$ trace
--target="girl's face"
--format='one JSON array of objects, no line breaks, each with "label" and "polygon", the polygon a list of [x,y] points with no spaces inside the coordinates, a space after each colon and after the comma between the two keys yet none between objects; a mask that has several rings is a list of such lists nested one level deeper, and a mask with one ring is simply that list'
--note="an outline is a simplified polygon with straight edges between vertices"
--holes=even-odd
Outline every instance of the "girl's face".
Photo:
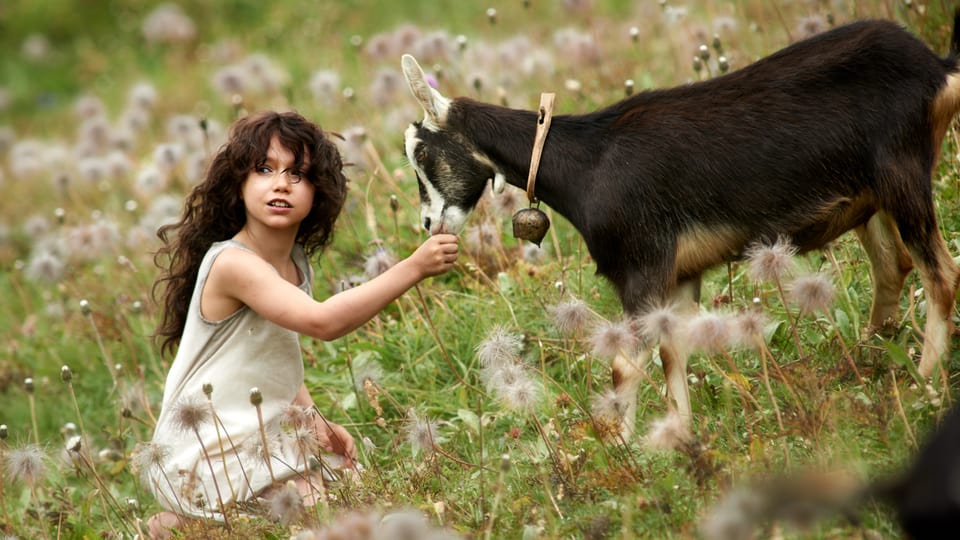
[{"label": "girl's face", "polygon": [[272,229],[293,229],[295,233],[300,224],[310,213],[314,199],[315,187],[310,180],[302,176],[300,171],[294,169],[294,156],[292,152],[280,144],[275,136],[271,141],[264,163],[252,170],[244,181],[241,190],[241,194],[246,210],[248,226],[258,223]]}]

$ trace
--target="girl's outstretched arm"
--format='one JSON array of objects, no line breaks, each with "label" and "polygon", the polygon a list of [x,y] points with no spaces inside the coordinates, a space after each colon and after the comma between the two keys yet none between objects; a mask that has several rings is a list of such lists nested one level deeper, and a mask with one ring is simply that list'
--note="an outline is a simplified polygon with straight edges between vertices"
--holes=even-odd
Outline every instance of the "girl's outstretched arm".
[{"label": "girl's outstretched arm", "polygon": [[372,280],[333,296],[322,302],[316,301],[297,287],[283,279],[270,264],[255,254],[241,249],[227,249],[215,261],[206,286],[212,289],[204,292],[204,302],[209,296],[232,300],[249,307],[265,318],[283,327],[323,340],[337,339],[363,325],[390,303],[424,278],[440,274],[452,268],[459,250],[457,237],[450,234],[439,234],[430,237],[412,254]]}]

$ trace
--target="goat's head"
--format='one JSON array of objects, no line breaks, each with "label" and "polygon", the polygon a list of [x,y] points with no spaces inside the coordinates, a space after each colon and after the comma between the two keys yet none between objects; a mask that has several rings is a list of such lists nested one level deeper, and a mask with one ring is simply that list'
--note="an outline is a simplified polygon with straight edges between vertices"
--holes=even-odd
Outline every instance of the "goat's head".
[{"label": "goat's head", "polygon": [[405,153],[417,176],[421,201],[421,223],[430,233],[447,232],[457,234],[462,229],[468,215],[480,199],[488,179],[493,179],[495,192],[502,190],[505,182],[503,175],[498,172],[491,161],[479,151],[474,143],[464,134],[448,128],[447,117],[452,101],[442,95],[428,83],[425,74],[412,56],[404,55],[402,59],[402,69],[413,94],[424,109],[425,117],[421,122],[415,122],[408,127],[405,133]]}]

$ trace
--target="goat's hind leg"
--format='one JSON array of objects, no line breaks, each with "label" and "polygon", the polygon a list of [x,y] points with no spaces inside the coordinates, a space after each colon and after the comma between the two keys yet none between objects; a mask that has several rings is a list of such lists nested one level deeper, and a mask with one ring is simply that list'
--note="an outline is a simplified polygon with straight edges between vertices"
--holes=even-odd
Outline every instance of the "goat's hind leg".
[{"label": "goat's hind leg", "polygon": [[[926,301],[926,324],[924,332],[924,342],[918,369],[922,377],[929,377],[949,349],[949,342],[953,327],[952,318],[960,271],[950,254],[936,221],[930,184],[930,172],[913,177],[923,184],[903,183],[904,190],[897,194],[903,202],[890,212],[895,220],[902,239],[920,274]],[[919,184],[927,189],[918,189]]]},{"label": "goat's hind leg", "polygon": [[903,242],[892,218],[886,212],[876,212],[867,223],[856,228],[856,233],[870,261],[870,271],[873,287],[873,299],[871,309],[869,327],[864,330],[864,335],[869,336],[876,332],[887,333],[896,323],[901,294],[906,277],[913,268],[912,259]]}]

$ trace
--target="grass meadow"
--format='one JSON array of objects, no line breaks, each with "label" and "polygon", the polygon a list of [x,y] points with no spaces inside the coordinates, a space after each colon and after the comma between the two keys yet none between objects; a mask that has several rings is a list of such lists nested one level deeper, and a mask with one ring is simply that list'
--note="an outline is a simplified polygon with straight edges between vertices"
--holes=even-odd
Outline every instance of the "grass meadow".
[{"label": "grass meadow", "polygon": [[[0,491],[0,538],[142,538],[141,522],[160,509],[138,476],[138,447],[150,438],[168,363],[151,337],[159,312],[151,297],[157,226],[177,218],[182,202],[235,117],[265,108],[294,109],[342,136],[351,191],[332,246],[314,261],[318,300],[364,280],[422,242],[416,180],[402,153],[402,133],[408,123],[423,117],[400,73],[400,54],[412,51],[445,93],[534,109],[542,91],[557,92],[556,114],[586,112],[643,89],[680,85],[735,69],[807,35],[866,16],[897,20],[944,55],[954,9],[947,0],[705,0],[425,1],[257,2],[241,0],[162,4],[147,0],[16,0],[0,4]],[[705,277],[701,316],[684,323],[723,340],[742,313],[762,315],[763,347],[703,346],[689,360],[694,434],[678,442],[669,417],[662,373],[655,357],[639,390],[636,435],[619,441],[607,418],[619,398],[610,393],[609,354],[632,343],[612,288],[600,278],[577,232],[558,214],[540,250],[511,236],[510,217],[527,203],[521,190],[483,199],[462,235],[462,256],[454,272],[421,283],[356,333],[334,342],[302,340],[308,385],[321,409],[359,441],[364,474],[330,487],[326,503],[302,513],[291,503],[221,523],[195,523],[186,538],[422,538],[731,538],[750,512],[717,502],[760,479],[811,469],[840,471],[865,482],[900,470],[949,407],[957,387],[958,352],[953,352],[931,382],[915,376],[926,312],[919,277],[913,273],[901,298],[901,316],[889,337],[862,336],[870,310],[869,262],[851,233],[821,251],[791,258],[781,282],[758,281],[748,261],[717,268]],[[756,538],[899,538],[890,511],[873,503],[862,506],[858,524],[831,513],[800,528],[788,519],[759,523]],[[956,125],[949,130],[933,181],[940,223],[952,253],[960,255],[960,148]],[[810,275],[830,294],[814,307],[781,290]],[[217,392],[248,392],[249,388],[215,388]]]}]

